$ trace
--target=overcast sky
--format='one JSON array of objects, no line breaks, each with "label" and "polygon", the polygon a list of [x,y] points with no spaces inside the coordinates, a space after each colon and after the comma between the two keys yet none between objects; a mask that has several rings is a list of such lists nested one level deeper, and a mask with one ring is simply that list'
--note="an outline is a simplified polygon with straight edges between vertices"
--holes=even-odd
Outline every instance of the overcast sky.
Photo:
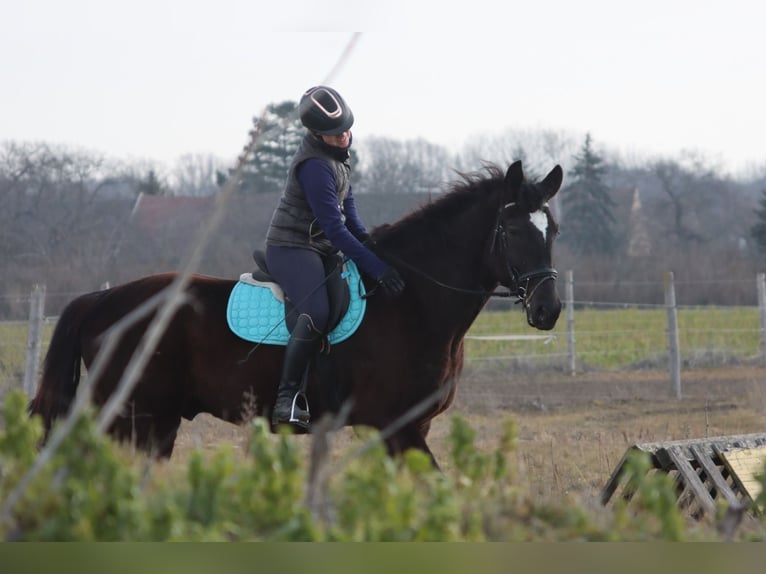
[{"label": "overcast sky", "polygon": [[269,103],[298,99],[303,90],[326,79],[357,30],[363,31],[332,81],[351,105],[356,117],[355,141],[374,135],[404,139],[418,137],[456,149],[471,138],[518,128],[543,128],[592,135],[596,143],[623,153],[673,155],[687,148],[701,151],[735,171],[766,165],[766,32],[766,5],[756,1],[650,0],[635,2],[584,0],[471,1],[335,0],[331,1],[193,0],[7,0],[0,16],[0,140],[47,141],[123,157],[171,162],[185,153],[211,153],[232,162],[246,142],[252,119]]}]

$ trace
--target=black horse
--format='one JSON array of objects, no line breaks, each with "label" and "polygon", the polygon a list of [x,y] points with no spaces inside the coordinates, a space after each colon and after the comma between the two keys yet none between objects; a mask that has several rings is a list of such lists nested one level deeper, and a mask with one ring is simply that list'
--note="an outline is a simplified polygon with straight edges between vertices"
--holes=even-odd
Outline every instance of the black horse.
[{"label": "black horse", "polygon": [[[463,363],[465,334],[498,285],[504,286],[522,302],[529,325],[546,331],[554,327],[561,309],[552,264],[552,247],[558,228],[547,205],[562,183],[562,170],[558,165],[539,183],[526,181],[519,161],[504,172],[494,165],[465,176],[443,196],[393,223],[373,230],[378,254],[398,268],[408,287],[396,298],[378,292],[368,299],[366,314],[356,334],[332,347],[336,383],[352,401],[347,423],[385,429],[386,444],[392,455],[413,447],[432,455],[425,441],[433,418],[451,405]],[[250,415],[267,416],[274,402],[285,347],[250,343],[233,335],[226,322],[226,305],[234,280],[195,275],[187,288],[188,302],[175,314],[121,414],[110,427],[110,432],[160,456],[170,456],[182,417],[190,419],[202,411],[231,422],[241,422],[248,404]],[[103,334],[127,314],[168,286],[176,275],[169,273],[145,277],[107,290],[80,296],[67,306],[60,317],[45,359],[41,382],[29,410],[42,416],[47,429],[70,408],[80,377],[81,358],[89,368],[103,343]],[[150,320],[150,316],[130,327],[93,389],[95,403],[104,404],[115,389]],[[321,399],[319,379],[314,370],[308,380],[307,393],[315,421],[329,408]],[[365,278],[367,290],[375,286]]]}]

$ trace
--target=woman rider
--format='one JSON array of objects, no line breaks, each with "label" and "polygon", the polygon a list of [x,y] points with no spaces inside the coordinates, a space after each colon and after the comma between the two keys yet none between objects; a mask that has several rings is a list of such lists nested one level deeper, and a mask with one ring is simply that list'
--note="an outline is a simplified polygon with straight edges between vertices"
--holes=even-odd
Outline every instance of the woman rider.
[{"label": "woman rider", "polygon": [[272,415],[272,425],[291,423],[304,428],[308,426],[310,412],[295,399],[300,391],[304,373],[328,326],[329,302],[325,284],[324,257],[340,252],[355,262],[362,271],[377,281],[388,294],[396,295],[404,289],[404,282],[398,272],[366,247],[369,235],[357,212],[350,184],[349,150],[352,139],[350,129],[354,120],[352,111],[337,91],[327,86],[315,86],[305,92],[299,102],[298,109],[301,121],[307,132],[290,165],[285,189],[273,214],[266,241],[266,260],[269,271],[281,286],[299,314],[287,345],[276,401]]}]

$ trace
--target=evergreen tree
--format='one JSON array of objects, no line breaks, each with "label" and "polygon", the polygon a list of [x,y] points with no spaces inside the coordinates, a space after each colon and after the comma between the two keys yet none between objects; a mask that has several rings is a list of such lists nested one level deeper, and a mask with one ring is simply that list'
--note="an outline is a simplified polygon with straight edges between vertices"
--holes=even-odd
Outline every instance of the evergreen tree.
[{"label": "evergreen tree", "polygon": [[563,205],[562,234],[561,240],[570,246],[575,252],[585,254],[612,254],[617,246],[617,237],[614,230],[615,218],[613,212],[616,203],[610,195],[610,190],[603,180],[606,170],[603,160],[593,149],[591,135],[587,134],[583,145],[579,153],[574,156],[575,164],[571,173],[574,181],[561,191],[561,200]]},{"label": "evergreen tree", "polygon": [[762,254],[766,255],[766,187],[761,192],[759,200],[759,208],[755,210],[755,212],[757,219],[756,223],[751,227],[750,232],[751,237],[753,237],[759,250]]},{"label": "evergreen tree", "polygon": [[256,117],[253,121],[254,128],[260,128],[258,139],[254,152],[247,165],[243,178],[242,187],[244,191],[261,193],[282,191],[284,185],[289,165],[305,134],[305,130],[296,112],[296,102],[286,101],[281,103],[269,105],[262,119]]},{"label": "evergreen tree", "polygon": [[[265,193],[283,191],[290,164],[306,133],[306,129],[302,124],[296,110],[297,104],[292,101],[286,101],[279,104],[270,104],[266,109],[254,152],[246,164],[240,189],[245,192]],[[356,150],[352,147],[350,151],[350,162],[352,166],[352,181],[355,191],[359,191],[358,184],[363,175],[358,164]],[[223,187],[233,170],[229,170],[228,175],[220,171],[216,173],[216,181],[219,187]],[[258,127],[259,118],[253,118],[254,129]]]},{"label": "evergreen tree", "polygon": [[138,182],[138,191],[147,195],[162,196],[169,194],[167,186],[156,174],[155,170],[150,169],[145,177]]}]

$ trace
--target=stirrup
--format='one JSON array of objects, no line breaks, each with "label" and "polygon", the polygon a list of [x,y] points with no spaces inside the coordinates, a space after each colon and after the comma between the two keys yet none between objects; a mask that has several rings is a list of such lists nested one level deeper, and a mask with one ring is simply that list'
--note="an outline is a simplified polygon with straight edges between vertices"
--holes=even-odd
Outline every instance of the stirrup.
[{"label": "stirrup", "polygon": [[[294,425],[306,430],[309,430],[310,412],[307,397],[304,391],[297,391],[293,397],[291,405],[289,418],[287,422],[290,424]],[[306,419],[300,419],[295,415],[298,398],[301,397],[305,406]]]}]

